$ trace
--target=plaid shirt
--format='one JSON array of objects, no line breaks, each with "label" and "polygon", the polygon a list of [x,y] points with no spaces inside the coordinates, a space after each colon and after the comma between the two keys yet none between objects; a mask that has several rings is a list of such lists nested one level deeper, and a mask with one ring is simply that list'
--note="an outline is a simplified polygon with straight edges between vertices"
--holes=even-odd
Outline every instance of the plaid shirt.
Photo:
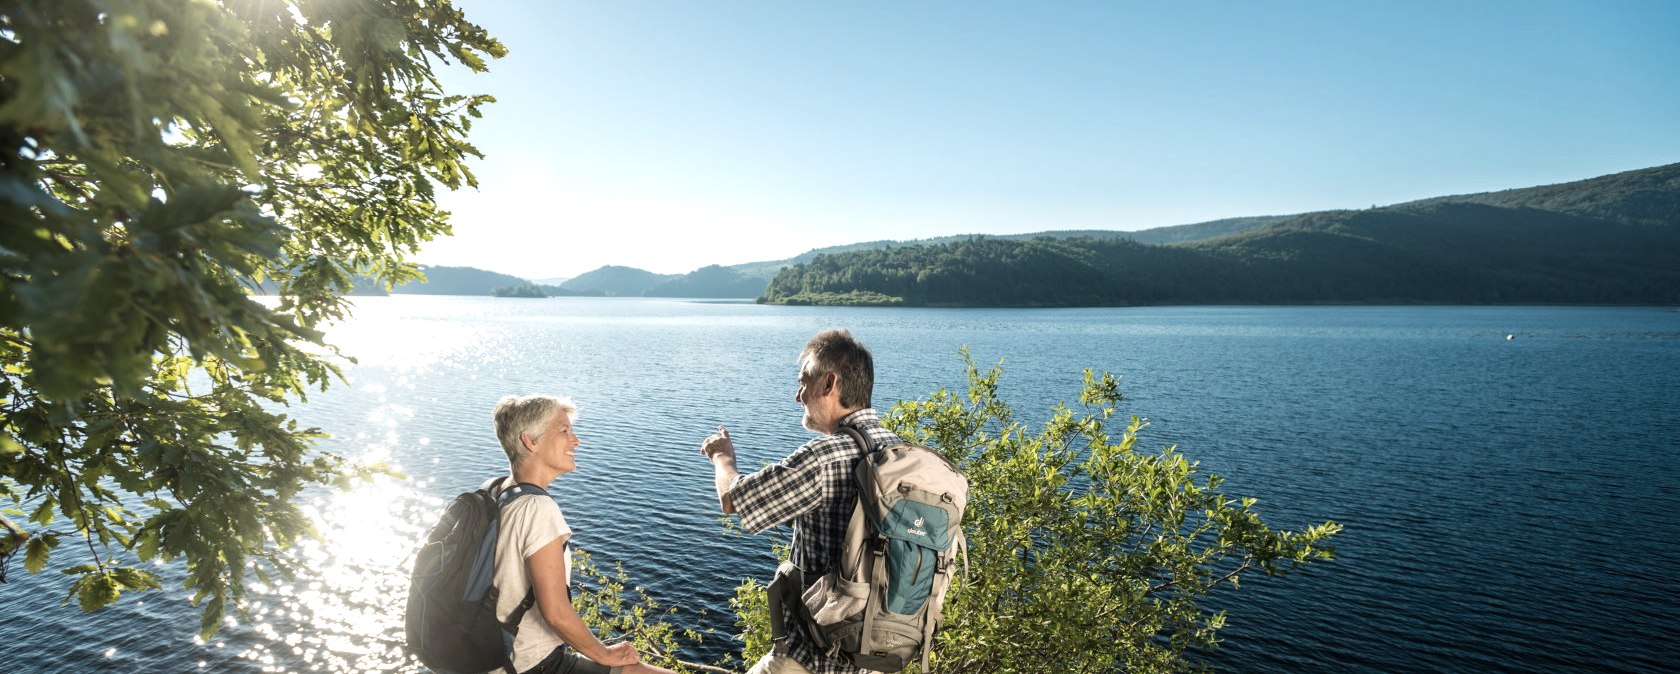
[{"label": "plaid shirt", "polygon": [[[815,439],[798,448],[780,462],[738,477],[727,492],[745,530],[755,534],[792,521],[791,562],[804,571],[820,573],[838,565],[856,495],[854,471],[863,451],[844,432]],[[792,629],[787,653],[815,674],[855,674],[862,671],[838,657],[830,657],[806,643],[802,630]],[[898,437],[880,424],[877,412],[869,407],[849,414],[840,423],[856,427],[879,446],[899,443]]]}]

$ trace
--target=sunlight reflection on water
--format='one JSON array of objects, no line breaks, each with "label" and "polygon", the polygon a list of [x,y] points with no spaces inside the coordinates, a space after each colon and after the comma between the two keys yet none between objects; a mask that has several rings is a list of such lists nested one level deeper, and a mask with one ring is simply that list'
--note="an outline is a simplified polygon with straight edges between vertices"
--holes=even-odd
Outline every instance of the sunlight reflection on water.
[{"label": "sunlight reflection on water", "polygon": [[[299,544],[290,555],[303,571],[297,580],[254,587],[250,629],[257,637],[238,655],[268,671],[424,671],[403,652],[403,612],[415,543],[424,534],[444,501],[420,491],[436,477],[381,475],[348,490],[328,492],[309,501],[303,510],[322,537]],[[422,448],[430,444],[430,437],[403,437],[417,413],[413,406],[388,401],[392,398],[404,399],[440,362],[473,358],[496,341],[483,327],[459,320],[426,322],[395,320],[381,312],[392,304],[358,305],[356,319],[329,327],[329,341],[357,362],[345,372],[358,394],[379,402],[348,431],[336,431],[346,446],[335,451],[361,463],[385,465],[400,474],[402,467],[392,451],[405,440]],[[358,372],[371,367],[381,372],[375,381],[359,381]]]},{"label": "sunlight reflection on water", "polygon": [[[431,519],[442,507],[442,500],[415,491],[431,480],[413,482],[400,476],[378,475],[368,482],[357,483],[347,490],[328,491],[304,503],[303,510],[321,537],[299,543],[289,555],[302,571],[296,580],[254,585],[249,628],[258,638],[237,656],[257,664],[262,671],[419,671],[402,649],[402,618],[415,541],[424,535]],[[367,464],[386,464],[403,436],[400,430],[415,418],[413,406],[381,402],[364,416],[347,443],[360,450],[346,457]],[[383,401],[390,387],[370,384],[360,390]],[[429,444],[429,439],[419,438],[417,444]]]},{"label": "sunlight reflection on water", "polygon": [[426,532],[428,517],[441,509],[442,500],[413,493],[411,484],[391,476],[380,476],[369,482],[310,502],[304,509],[323,538],[298,545],[293,556],[306,572],[300,579],[256,588],[251,628],[260,638],[239,656],[260,663],[262,671],[416,671],[402,650],[402,615],[414,542]]}]

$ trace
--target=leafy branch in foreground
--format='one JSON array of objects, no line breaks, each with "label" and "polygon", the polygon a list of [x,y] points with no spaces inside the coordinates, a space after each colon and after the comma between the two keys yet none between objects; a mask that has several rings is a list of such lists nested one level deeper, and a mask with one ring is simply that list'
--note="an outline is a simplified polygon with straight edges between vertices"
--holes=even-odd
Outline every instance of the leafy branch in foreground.
[{"label": "leafy branch in foreground", "polygon": [[[942,389],[925,400],[900,402],[883,421],[908,440],[939,450],[962,467],[970,481],[971,499],[964,523],[971,558],[967,575],[959,575],[946,601],[945,623],[933,650],[937,669],[966,672],[1175,672],[1196,669],[1184,656],[1188,649],[1214,647],[1226,613],[1202,610],[1197,602],[1223,584],[1236,588],[1245,572],[1283,573],[1334,554],[1327,541],[1342,528],[1331,521],[1297,532],[1271,529],[1252,508],[1254,499],[1232,499],[1219,492],[1220,478],[1204,474],[1173,447],[1151,454],[1135,449],[1144,421],[1132,416],[1117,438],[1108,432],[1121,396],[1114,376],[1086,373],[1077,411],[1059,403],[1042,429],[1033,434],[998,396],[999,365],[982,374],[964,349],[969,389],[964,397]],[[749,650],[768,644],[761,587],[750,581],[738,589],[736,601]]]},{"label": "leafy branch in foreground", "polygon": [[[8,501],[0,559],[22,552],[25,569],[36,574],[70,549],[61,542],[81,537],[88,553],[68,560],[69,592],[85,611],[109,605],[124,591],[158,587],[156,574],[128,560],[185,560],[186,584],[203,605],[202,632],[215,632],[225,607],[241,603],[245,576],[289,571],[278,549],[314,532],[293,501],[301,489],[367,472],[312,448],[321,434],[275,411],[339,375],[316,325],[345,316],[353,274],[368,274],[388,284],[418,276],[404,257],[449,228],[433,197],[436,188],[476,184],[464,161],[479,154],[464,138],[488,97],[447,95],[433,73],[433,65],[459,62],[476,71],[505,49],[445,0],[318,0],[177,2],[170,0],[21,0],[0,5],[0,250],[0,501]],[[267,303],[250,297],[266,291],[279,296]]]}]

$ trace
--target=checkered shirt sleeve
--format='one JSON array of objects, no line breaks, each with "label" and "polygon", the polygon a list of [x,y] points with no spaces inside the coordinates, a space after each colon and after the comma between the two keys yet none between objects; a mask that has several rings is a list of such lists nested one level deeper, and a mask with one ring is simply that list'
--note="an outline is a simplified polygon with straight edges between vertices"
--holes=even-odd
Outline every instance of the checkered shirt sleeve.
[{"label": "checkered shirt sleeve", "polygon": [[786,523],[818,506],[822,501],[822,487],[819,479],[822,466],[817,454],[817,446],[825,439],[819,439],[802,446],[781,461],[740,477],[731,485],[728,494],[736,512],[740,515],[742,527],[750,533],[758,534],[780,524]]}]

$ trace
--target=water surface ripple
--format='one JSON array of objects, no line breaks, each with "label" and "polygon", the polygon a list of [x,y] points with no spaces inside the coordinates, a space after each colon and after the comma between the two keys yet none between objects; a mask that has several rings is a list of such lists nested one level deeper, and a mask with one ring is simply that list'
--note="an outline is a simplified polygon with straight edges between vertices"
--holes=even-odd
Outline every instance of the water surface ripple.
[{"label": "water surface ripple", "polygon": [[[834,309],[652,300],[407,297],[357,299],[357,319],[329,330],[329,338],[359,361],[346,369],[352,385],[313,395],[292,414],[333,434],[328,450],[389,463],[408,479],[383,478],[348,492],[312,491],[304,499],[327,538],[297,550],[311,573],[294,581],[258,587],[248,616],[231,615],[219,636],[202,643],[176,567],[159,567],[169,587],[88,616],[64,602],[62,575],[15,572],[0,594],[6,672],[305,672],[422,671],[401,654],[401,615],[411,546],[450,496],[504,469],[488,410],[502,394],[529,392],[567,393],[581,403],[579,469],[551,487],[578,533],[577,544],[614,563],[692,626],[717,630],[691,657],[709,661],[736,649],[727,600],[743,577],[765,578],[773,567],[769,538],[724,536],[697,442],[721,422],[731,426],[746,469],[774,460],[806,438],[793,399],[795,354],[809,334],[829,325],[849,326],[876,352],[878,405],[964,384],[957,349],[966,344],[982,365],[1004,359],[1003,394],[1026,420],[1042,420],[1050,404],[1075,398],[1084,367],[1121,374],[1125,413],[1148,417],[1144,446],[1177,445],[1206,470],[1227,476],[1227,493],[1257,496],[1268,523],[1292,529],[1332,518],[1348,527],[1337,540],[1341,558],[1287,579],[1255,577],[1208,602],[1230,614],[1222,648],[1199,657],[1226,671],[1251,672],[1667,671],[1680,657],[1673,570],[1680,567],[1680,469],[1680,313],[1671,308],[1235,307],[1033,310]],[[55,566],[75,560],[77,546],[65,545]]]}]

